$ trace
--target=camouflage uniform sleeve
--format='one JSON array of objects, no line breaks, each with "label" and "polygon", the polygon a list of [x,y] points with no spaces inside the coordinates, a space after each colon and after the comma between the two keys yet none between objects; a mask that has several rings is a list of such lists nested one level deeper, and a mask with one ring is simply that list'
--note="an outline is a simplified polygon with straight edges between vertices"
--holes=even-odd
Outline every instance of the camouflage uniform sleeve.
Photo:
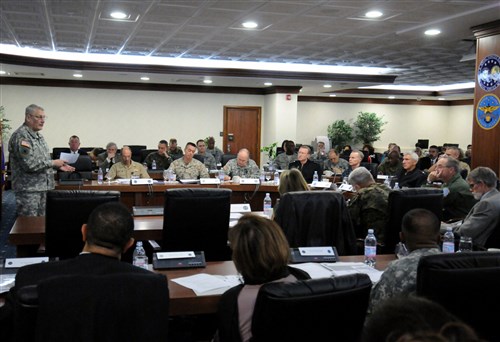
[{"label": "camouflage uniform sleeve", "polygon": [[200,165],[198,166],[200,177],[201,178],[208,178],[210,177],[208,172],[204,164],[200,163]]},{"label": "camouflage uniform sleeve", "polygon": [[45,170],[52,167],[52,161],[49,156],[41,153],[37,151],[34,141],[30,137],[23,134],[17,134],[15,137],[13,146],[11,146],[14,155],[17,159],[18,164],[21,168],[23,170],[27,172],[37,172]]},{"label": "camouflage uniform sleeve", "polygon": [[250,160],[250,165],[251,169],[250,170],[251,174],[250,177],[259,177],[260,171],[260,170],[258,166],[255,162],[256,161]]},{"label": "camouflage uniform sleeve", "polygon": [[209,154],[207,155],[208,163],[208,168],[211,170],[215,170],[217,168],[216,163],[215,157],[211,154]]}]

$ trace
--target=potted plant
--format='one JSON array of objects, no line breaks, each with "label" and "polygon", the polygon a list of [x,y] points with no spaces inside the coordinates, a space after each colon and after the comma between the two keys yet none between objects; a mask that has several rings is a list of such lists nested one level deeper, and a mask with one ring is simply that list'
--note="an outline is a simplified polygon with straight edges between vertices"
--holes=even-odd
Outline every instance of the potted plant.
[{"label": "potted plant", "polygon": [[274,165],[274,161],[277,155],[277,147],[278,143],[276,142],[273,143],[267,146],[262,147],[260,151],[262,152],[266,152],[268,156],[268,166],[271,170]]},{"label": "potted plant", "polygon": [[378,117],[376,113],[360,112],[356,120],[353,124],[354,128],[354,135],[356,140],[360,141],[364,144],[371,144],[376,141],[380,139],[380,135],[383,131],[382,126],[387,123],[383,121],[382,117]]},{"label": "potted plant", "polygon": [[353,128],[347,123],[343,120],[337,120],[328,126],[327,133],[328,137],[330,140],[333,148],[336,148],[338,152],[346,144],[350,143],[353,139]]}]

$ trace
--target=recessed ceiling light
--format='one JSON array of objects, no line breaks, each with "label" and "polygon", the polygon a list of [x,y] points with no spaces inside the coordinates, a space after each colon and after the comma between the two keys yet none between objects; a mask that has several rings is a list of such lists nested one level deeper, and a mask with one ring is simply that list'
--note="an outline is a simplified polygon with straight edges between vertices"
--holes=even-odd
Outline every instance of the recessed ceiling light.
[{"label": "recessed ceiling light", "polygon": [[333,86],[329,84],[326,84],[322,86],[325,88],[330,88]]},{"label": "recessed ceiling light", "polygon": [[270,86],[274,84],[270,82],[269,82],[265,82],[264,85],[266,86]]},{"label": "recessed ceiling light", "polygon": [[437,35],[441,33],[441,31],[437,29],[430,29],[425,31],[425,35],[427,35],[432,36]]},{"label": "recessed ceiling light", "polygon": [[7,73],[3,70],[0,70],[0,75],[3,75]]},{"label": "recessed ceiling light", "polygon": [[249,29],[253,29],[258,27],[258,24],[255,22],[251,21],[247,21],[247,22],[242,23],[242,26],[245,28]]},{"label": "recessed ceiling light", "polygon": [[378,11],[374,10],[376,11],[370,11],[364,14],[368,18],[378,18],[382,16],[383,14],[382,12]]},{"label": "recessed ceiling light", "polygon": [[442,97],[439,97],[438,100],[443,101],[446,99]]},{"label": "recessed ceiling light", "polygon": [[144,81],[148,81],[151,79],[149,77],[145,76],[144,76],[140,78],[140,79]]},{"label": "recessed ceiling light", "polygon": [[214,81],[207,79],[202,81],[204,82],[202,83],[209,84],[210,84]]},{"label": "recessed ceiling light", "polygon": [[336,97],[338,95],[334,94],[331,94],[328,96],[332,97]]},{"label": "recessed ceiling light", "polygon": [[82,78],[83,76],[83,75],[79,73],[75,73],[74,75],[73,73],[73,77],[78,78]]},{"label": "recessed ceiling light", "polygon": [[394,99],[397,97],[393,96],[389,96],[388,99]]},{"label": "recessed ceiling light", "polygon": [[110,16],[115,19],[125,19],[129,17],[130,16],[126,14],[126,13],[118,11],[117,11],[110,13]]}]

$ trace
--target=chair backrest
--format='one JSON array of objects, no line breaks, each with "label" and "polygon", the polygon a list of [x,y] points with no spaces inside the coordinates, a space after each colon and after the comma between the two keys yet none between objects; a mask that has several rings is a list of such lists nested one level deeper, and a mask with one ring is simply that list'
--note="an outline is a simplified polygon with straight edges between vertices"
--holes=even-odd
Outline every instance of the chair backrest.
[{"label": "chair backrest", "polygon": [[441,220],[442,216],[443,200],[443,193],[441,189],[431,188],[409,188],[405,189],[391,191],[388,198],[389,218],[385,233],[385,241],[381,241],[382,245],[382,252],[389,254],[394,253],[395,246],[400,240],[399,233],[401,230],[402,219],[405,214],[412,209],[417,208],[422,208],[430,210],[432,212]]},{"label": "chair backrest", "polygon": [[82,224],[86,223],[89,216],[93,209],[102,203],[120,200],[120,191],[114,191],[76,190],[52,190],[47,193],[46,214],[45,242],[46,252],[49,257],[58,257],[61,259],[71,258],[76,256],[81,252],[83,245],[81,230]]},{"label": "chair backrest", "polygon": [[194,153],[193,158],[201,162],[202,163],[204,163],[205,158],[201,155],[197,154],[195,154]]},{"label": "chair backrest", "polygon": [[372,175],[375,181],[377,179],[378,171],[378,163],[373,163],[363,162],[359,165],[365,167]]},{"label": "chair backrest", "polygon": [[[38,286],[36,297],[30,299],[34,302],[35,314],[29,318],[37,317],[33,322],[36,341],[68,341],[72,340],[85,341],[163,341],[167,341],[168,329],[169,292],[166,276],[159,274],[129,274],[123,273],[106,275],[70,275],[50,278],[41,282]],[[30,325],[24,327],[30,329]]]},{"label": "chair backrest", "polygon": [[183,189],[167,189],[165,193],[162,251],[204,251],[206,260],[211,261],[230,260],[230,250],[228,246],[228,236],[230,209],[231,189],[192,188]]},{"label": "chair backrest", "polygon": [[365,319],[372,283],[366,274],[354,274],[350,275],[330,278],[302,280],[290,283],[276,282],[264,284],[258,294],[252,320],[252,341],[322,341],[327,335],[331,341],[358,341]]},{"label": "chair backrest", "polygon": [[417,294],[428,298],[443,305],[446,309],[469,325],[483,338],[490,341],[498,341],[498,315],[495,310],[500,301],[500,252],[470,252],[468,253],[442,254],[425,256],[420,259],[417,271]]},{"label": "chair backrest", "polygon": [[133,161],[140,162],[141,162],[141,150],[146,149],[147,149],[147,146],[145,145],[126,145],[131,149],[132,155],[131,157]]},{"label": "chair backrest", "polygon": [[61,152],[66,152],[70,149],[67,147],[54,147],[52,150],[52,158],[53,160],[61,158],[60,157]]},{"label": "chair backrest", "polygon": [[356,254],[356,241],[355,234],[348,209],[342,194],[331,191],[297,191],[284,194],[280,199],[280,203],[275,212],[275,220],[283,230],[291,247],[322,246],[335,246],[340,255]]},{"label": "chair backrest", "polygon": [[223,154],[221,158],[221,165],[224,166],[229,160],[237,158],[237,155],[235,154]]},{"label": "chair backrest", "polygon": [[486,249],[491,248],[500,248],[500,221],[486,241],[484,246]]},{"label": "chair backrest", "polygon": [[140,154],[140,163],[143,163],[148,155],[153,152],[157,152],[159,150],[157,149],[141,149]]}]

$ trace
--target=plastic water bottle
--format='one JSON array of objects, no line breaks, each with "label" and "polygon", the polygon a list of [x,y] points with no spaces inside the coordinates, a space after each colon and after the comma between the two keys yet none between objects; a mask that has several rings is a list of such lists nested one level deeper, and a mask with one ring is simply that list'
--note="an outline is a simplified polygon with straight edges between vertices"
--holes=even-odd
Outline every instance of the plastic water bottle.
[{"label": "plastic water bottle", "polygon": [[364,262],[368,265],[374,267],[376,263],[376,255],[377,241],[373,229],[368,229],[368,233],[365,239],[364,244]]},{"label": "plastic water bottle", "polygon": [[142,241],[137,241],[135,251],[134,249],[133,256],[133,265],[144,268],[144,269],[148,269],[148,258],[145,251],[143,247]]},{"label": "plastic water bottle", "polygon": [[454,235],[452,231],[452,227],[447,227],[445,233],[443,237],[442,252],[445,253],[454,253],[455,251],[455,246]]},{"label": "plastic water bottle", "polygon": [[221,183],[224,182],[225,174],[224,170],[222,168],[220,171],[219,169],[218,176]]},{"label": "plastic water bottle", "polygon": [[98,184],[103,184],[103,180],[104,176],[103,177],[103,172],[102,168],[99,167],[98,170],[97,180]]},{"label": "plastic water bottle", "polygon": [[274,174],[274,185],[279,185],[280,181],[279,179],[280,177],[279,172],[276,170]]},{"label": "plastic water bottle", "polygon": [[152,165],[152,170],[156,170],[157,168],[156,162],[153,158]]},{"label": "plastic water bottle", "polygon": [[317,171],[314,171],[313,180],[313,184],[318,182],[319,178]]},{"label": "plastic water bottle", "polygon": [[389,175],[384,181],[384,185],[385,185],[390,188],[391,188],[391,183]]},{"label": "plastic water bottle", "polygon": [[395,182],[395,184],[393,188],[393,190],[400,190],[399,183],[397,182]]},{"label": "plastic water bottle", "polygon": [[273,211],[272,208],[272,200],[270,196],[270,193],[266,193],[263,203],[263,207],[264,213],[268,218],[271,218],[272,216]]}]

